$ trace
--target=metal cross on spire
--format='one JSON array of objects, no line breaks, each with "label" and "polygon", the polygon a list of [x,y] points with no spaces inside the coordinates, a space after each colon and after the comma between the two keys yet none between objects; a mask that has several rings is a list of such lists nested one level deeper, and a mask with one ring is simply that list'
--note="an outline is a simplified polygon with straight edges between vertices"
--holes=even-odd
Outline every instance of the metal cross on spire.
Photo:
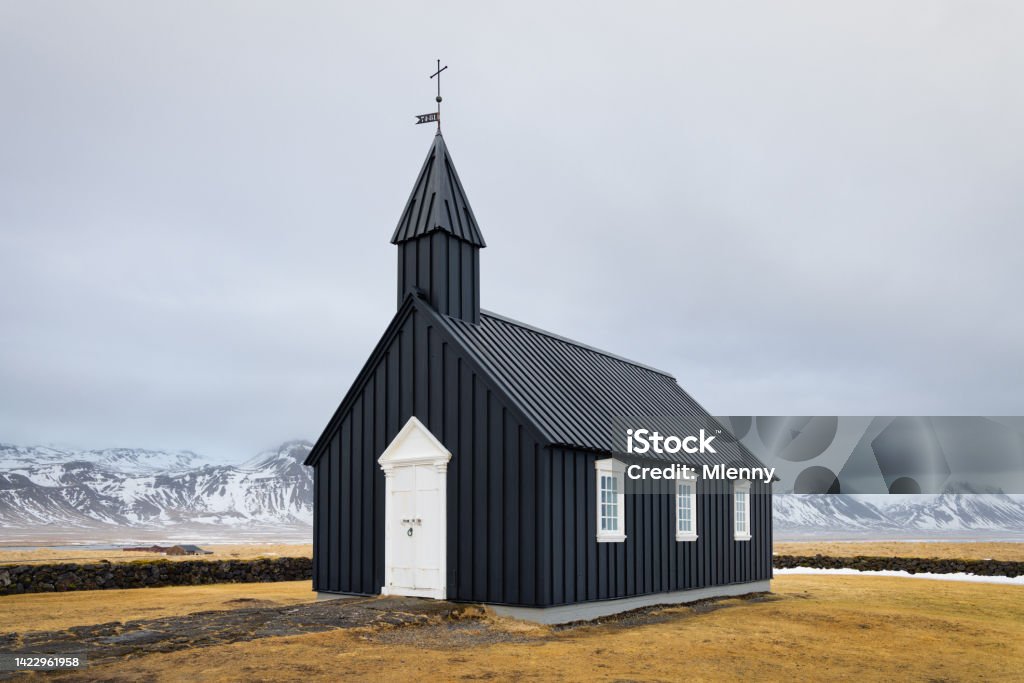
[{"label": "metal cross on spire", "polygon": [[437,61],[437,71],[430,76],[431,79],[437,78],[437,94],[436,98],[437,106],[437,112],[423,115],[417,115],[417,119],[416,124],[432,122],[436,122],[438,132],[440,132],[440,107],[442,100],[440,92],[440,74],[449,67],[447,65],[441,67],[439,58]]}]

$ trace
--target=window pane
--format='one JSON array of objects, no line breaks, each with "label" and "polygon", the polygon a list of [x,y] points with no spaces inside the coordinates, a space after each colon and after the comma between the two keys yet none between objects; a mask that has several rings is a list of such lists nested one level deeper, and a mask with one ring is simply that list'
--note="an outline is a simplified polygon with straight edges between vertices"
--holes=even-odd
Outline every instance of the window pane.
[{"label": "window pane", "polygon": [[679,532],[690,533],[693,531],[693,513],[692,484],[686,483],[679,483],[677,489],[677,529]]},{"label": "window pane", "polygon": [[599,478],[599,502],[600,530],[614,532],[619,531],[617,494],[618,490],[618,479],[613,475],[602,474]]}]

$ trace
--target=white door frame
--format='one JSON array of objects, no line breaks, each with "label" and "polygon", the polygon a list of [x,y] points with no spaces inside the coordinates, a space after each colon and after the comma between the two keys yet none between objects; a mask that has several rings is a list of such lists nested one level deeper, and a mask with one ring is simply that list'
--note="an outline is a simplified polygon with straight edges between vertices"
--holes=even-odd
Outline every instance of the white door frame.
[{"label": "white door frame", "polygon": [[[385,579],[380,593],[384,595],[400,595],[446,599],[446,533],[447,529],[446,516],[447,507],[446,478],[447,464],[452,455],[443,445],[414,415],[399,432],[378,459],[385,478]],[[391,504],[393,489],[393,476],[396,469],[414,466],[430,466],[438,474],[438,510],[422,512],[434,517],[439,525],[437,548],[440,586],[426,588],[389,587],[389,579],[395,554],[392,517],[398,513]]]}]

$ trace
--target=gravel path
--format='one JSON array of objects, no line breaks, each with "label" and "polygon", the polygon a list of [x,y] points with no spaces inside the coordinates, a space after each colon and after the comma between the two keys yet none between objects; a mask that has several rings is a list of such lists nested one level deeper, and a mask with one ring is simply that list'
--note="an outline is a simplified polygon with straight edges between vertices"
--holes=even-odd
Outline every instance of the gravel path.
[{"label": "gravel path", "polygon": [[[188,615],[75,627],[66,630],[0,634],[0,652],[67,654],[85,654],[92,665],[130,655],[164,652],[266,638],[362,627],[399,627],[443,622],[465,608],[447,602],[403,597],[370,598],[345,596],[338,599],[291,606],[261,607],[242,607],[233,610],[200,612]],[[0,680],[12,675],[0,673]]]},{"label": "gravel path", "polygon": [[[475,645],[512,642],[540,644],[558,632],[585,627],[624,628],[676,619],[683,613],[701,614],[734,603],[735,598],[724,601],[714,599],[668,609],[656,605],[588,622],[578,622],[551,628],[507,628],[486,617],[480,605],[463,605],[420,598],[343,596],[338,599],[287,606],[268,606],[261,600],[240,599],[238,609],[76,627],[60,630],[0,634],[0,653],[85,654],[90,666],[129,657],[207,647],[272,637],[289,636],[343,629],[364,628],[368,639],[376,642],[415,645],[423,648],[458,651]],[[777,599],[772,595],[755,594],[738,598],[753,602]],[[0,680],[6,680],[15,674],[0,672]]]}]

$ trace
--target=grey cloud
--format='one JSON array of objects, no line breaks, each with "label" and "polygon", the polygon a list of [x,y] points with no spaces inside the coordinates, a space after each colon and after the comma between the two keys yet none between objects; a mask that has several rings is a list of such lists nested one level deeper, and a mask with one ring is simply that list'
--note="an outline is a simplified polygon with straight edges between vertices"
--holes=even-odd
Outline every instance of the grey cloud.
[{"label": "grey cloud", "polygon": [[0,173],[0,441],[189,448],[235,458],[293,436],[315,438],[391,316],[395,257],[388,239],[429,143],[429,126],[412,126],[413,115],[432,110],[432,60],[444,59],[444,132],[489,245],[482,262],[483,306],[674,372],[685,388],[716,414],[1021,414],[1024,379],[1024,315],[1020,310],[1024,92],[1016,85],[1024,66],[1024,8],[1011,2],[919,2],[899,3],[516,3],[512,4],[178,3],[168,4],[7,2],[0,7],[0,128],[4,136]]}]

